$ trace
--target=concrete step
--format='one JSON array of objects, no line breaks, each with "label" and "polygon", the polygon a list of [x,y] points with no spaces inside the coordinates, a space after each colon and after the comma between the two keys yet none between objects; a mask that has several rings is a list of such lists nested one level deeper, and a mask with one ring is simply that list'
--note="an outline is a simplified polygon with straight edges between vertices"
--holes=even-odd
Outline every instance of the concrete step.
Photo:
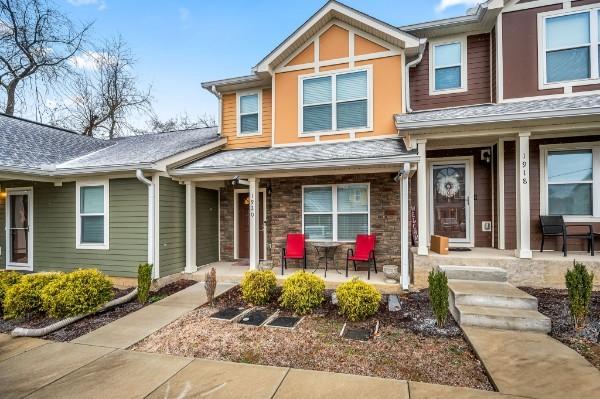
[{"label": "concrete step", "polygon": [[546,333],[550,332],[551,326],[551,322],[549,318],[534,310],[492,307],[482,306],[457,305],[450,308],[451,313],[459,324],[465,326],[474,326],[510,330],[533,331]]},{"label": "concrete step", "polygon": [[445,272],[449,280],[467,280],[484,281],[507,282],[508,278],[506,270],[498,267],[480,266],[465,266],[443,265],[439,265],[438,269]]},{"label": "concrete step", "polygon": [[448,284],[450,291],[450,306],[457,305],[496,307],[531,310],[537,310],[538,304],[537,298],[534,297],[506,282],[475,281],[471,280],[449,280]]}]

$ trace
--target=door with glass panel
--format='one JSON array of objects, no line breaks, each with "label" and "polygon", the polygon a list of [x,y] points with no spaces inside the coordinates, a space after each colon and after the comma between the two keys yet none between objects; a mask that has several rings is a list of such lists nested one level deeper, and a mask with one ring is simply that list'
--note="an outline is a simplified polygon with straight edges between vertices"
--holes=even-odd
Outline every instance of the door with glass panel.
[{"label": "door with glass panel", "polygon": [[469,162],[465,161],[451,161],[449,162],[433,162],[430,167],[430,178],[431,182],[430,191],[431,212],[430,217],[432,234],[448,237],[450,242],[467,244],[472,243],[471,210],[471,182]]},{"label": "door with glass panel", "polygon": [[7,233],[6,242],[7,255],[6,264],[7,268],[14,269],[21,269],[32,270],[32,243],[33,239],[32,234],[32,189],[19,189],[7,191],[6,210]]}]

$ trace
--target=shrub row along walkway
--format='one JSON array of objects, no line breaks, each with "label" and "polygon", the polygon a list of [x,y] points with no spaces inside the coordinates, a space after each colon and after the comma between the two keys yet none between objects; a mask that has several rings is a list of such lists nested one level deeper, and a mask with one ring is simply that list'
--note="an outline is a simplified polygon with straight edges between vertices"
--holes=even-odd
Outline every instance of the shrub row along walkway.
[{"label": "shrub row along walkway", "polygon": [[554,398],[562,399],[567,397],[581,399],[600,397],[600,372],[578,353],[545,334],[532,332],[501,330],[467,326],[463,326],[463,331],[486,369],[495,387],[502,393],[522,396],[538,399]]},{"label": "shrub row along walkway", "polygon": [[[128,347],[139,341],[182,316],[207,302],[206,295],[203,283],[197,283],[179,292],[130,314],[78,338],[72,342],[83,344],[110,348],[123,349]],[[215,292],[215,297],[232,288],[236,284],[218,283]]]},{"label": "shrub row along walkway", "polygon": [[235,363],[131,351],[97,346],[69,343],[59,343],[30,338],[12,338],[6,335],[0,335],[0,395],[3,399],[22,398],[80,398],[177,398],[192,397],[215,398],[315,398],[342,399],[359,398],[434,399],[516,399],[516,397],[485,391],[388,379]]}]

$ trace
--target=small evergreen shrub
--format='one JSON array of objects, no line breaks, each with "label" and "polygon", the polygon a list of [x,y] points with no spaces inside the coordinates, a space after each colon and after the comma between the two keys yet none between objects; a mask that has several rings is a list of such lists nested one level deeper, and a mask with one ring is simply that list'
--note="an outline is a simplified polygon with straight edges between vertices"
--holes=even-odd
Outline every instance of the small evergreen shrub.
[{"label": "small evergreen shrub", "polygon": [[576,329],[584,327],[586,322],[592,292],[593,284],[594,274],[589,272],[584,264],[575,262],[573,268],[567,271],[565,278],[568,291],[570,312]]},{"label": "small evergreen shrub", "polygon": [[42,308],[41,292],[46,286],[60,277],[61,273],[37,273],[22,276],[19,282],[13,285],[7,289],[4,300],[4,319],[20,318],[32,313],[40,312]]},{"label": "small evergreen shrub", "polygon": [[15,271],[0,271],[0,311],[3,305],[5,294],[7,289],[13,285],[17,284],[21,278],[21,274]]},{"label": "small evergreen shrub", "polygon": [[323,279],[313,274],[300,271],[295,273],[284,281],[283,286],[282,293],[279,299],[280,305],[284,308],[292,310],[299,315],[309,314],[313,309],[317,308],[324,300],[325,283]]},{"label": "small evergreen shrub", "polygon": [[274,272],[270,271],[263,271],[253,270],[245,273],[241,283],[242,296],[244,301],[257,305],[263,305],[268,303],[273,295],[276,287],[276,278]]},{"label": "small evergreen shrub", "polygon": [[363,320],[373,315],[378,311],[381,299],[381,294],[371,285],[356,278],[341,284],[337,287],[336,292],[340,313],[346,317],[351,321],[356,321]]},{"label": "small evergreen shrub", "polygon": [[216,270],[212,267],[205,275],[205,289],[207,297],[208,302],[212,305],[214,298],[217,282]]},{"label": "small evergreen shrub", "polygon": [[152,273],[153,265],[146,263],[138,265],[138,295],[137,295],[139,303],[143,304],[147,303],[149,296],[150,289],[152,281]]},{"label": "small evergreen shrub", "polygon": [[443,271],[433,270],[429,274],[428,278],[429,286],[429,297],[433,312],[436,318],[438,327],[442,327],[445,325],[448,315],[449,309],[449,304],[448,297],[449,293],[447,276]]},{"label": "small evergreen shrub", "polygon": [[113,298],[114,294],[110,280],[102,273],[95,269],[80,269],[69,273],[64,274],[47,284],[41,291],[41,296],[43,308],[49,316],[57,318],[69,317],[86,314],[96,311],[104,304]]}]

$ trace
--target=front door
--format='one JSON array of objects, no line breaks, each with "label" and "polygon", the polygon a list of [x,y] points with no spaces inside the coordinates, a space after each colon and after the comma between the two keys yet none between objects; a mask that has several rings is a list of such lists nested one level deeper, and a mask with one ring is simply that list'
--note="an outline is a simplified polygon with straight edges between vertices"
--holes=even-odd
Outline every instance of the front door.
[{"label": "front door", "polygon": [[470,161],[448,161],[432,162],[430,168],[430,210],[431,230],[434,234],[448,237],[451,243],[472,244],[471,209],[472,196],[471,189]]},{"label": "front door", "polygon": [[6,212],[7,233],[6,240],[7,255],[6,262],[7,269],[19,269],[32,270],[32,256],[31,252],[32,246],[32,189],[16,189],[7,191]]},{"label": "front door", "polygon": [[[237,257],[241,259],[245,259],[249,258],[250,219],[249,210],[250,200],[249,193],[246,192],[242,193],[238,193],[238,210],[237,208],[238,216],[238,223],[237,246],[238,250]],[[265,202],[265,192],[260,191],[259,212],[259,258],[264,260],[264,247],[265,239],[264,235],[265,229],[264,206]]]}]

